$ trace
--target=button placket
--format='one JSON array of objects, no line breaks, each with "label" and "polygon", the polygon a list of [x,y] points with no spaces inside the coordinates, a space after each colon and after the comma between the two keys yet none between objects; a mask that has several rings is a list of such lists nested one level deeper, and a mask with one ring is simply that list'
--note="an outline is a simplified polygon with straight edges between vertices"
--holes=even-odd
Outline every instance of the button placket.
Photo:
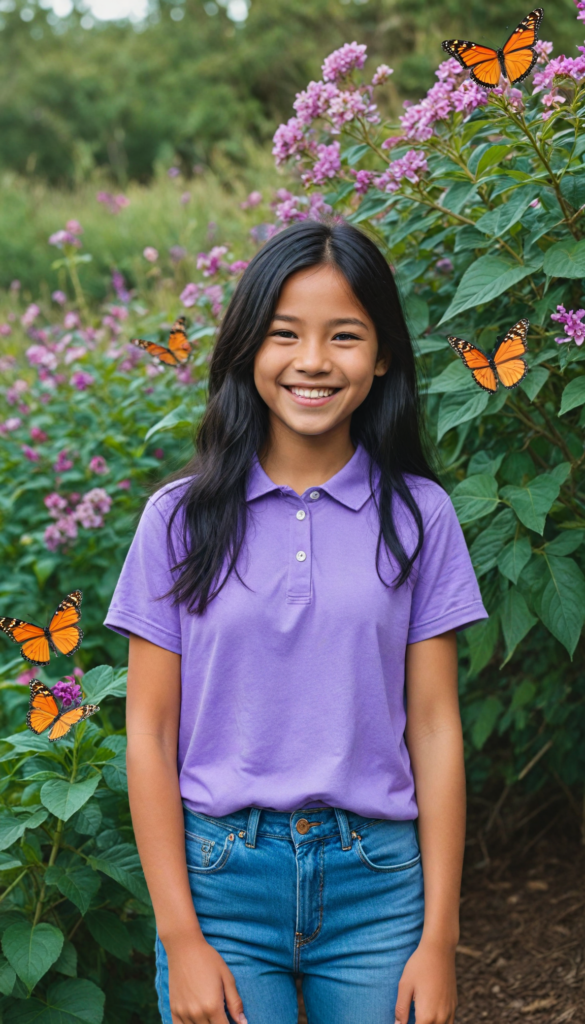
[{"label": "button placket", "polygon": [[287,603],[311,603],[311,520],[306,507],[297,507],[291,512],[289,531],[289,563],[287,597]]}]

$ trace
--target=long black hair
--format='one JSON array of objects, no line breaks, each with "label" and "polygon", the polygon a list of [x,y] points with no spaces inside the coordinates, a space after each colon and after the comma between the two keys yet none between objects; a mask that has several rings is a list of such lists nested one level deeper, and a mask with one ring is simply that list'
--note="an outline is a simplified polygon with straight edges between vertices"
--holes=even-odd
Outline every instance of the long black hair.
[{"label": "long black hair", "polygon": [[[405,472],[436,481],[425,451],[417,390],[414,355],[393,275],[381,252],[365,234],[350,225],[303,221],[281,232],[265,244],[246,268],[225,314],[210,363],[208,404],[197,433],[195,457],[176,477],[189,478],[169,521],[169,545],[175,517],[182,511],[182,539],[186,555],[175,567],[175,582],[170,592],[176,602],[185,602],[191,612],[202,614],[236,569],[246,530],[246,491],[248,474],[255,455],[261,453],[268,438],[269,410],[256,389],[253,374],[255,357],[268,332],[282,287],[292,273],[318,265],[331,264],[341,272],[376,328],[380,356],[390,356],[390,368],[384,376],[375,376],[368,396],[352,415],[351,440],[362,445],[371,458],[370,480],[380,519],[376,566],[380,576],[380,550],[383,542],[400,567],[393,585],[400,586],[407,580],[423,542],[423,523],[419,508],[404,478]],[[419,535],[412,553],[406,553],[395,527],[392,495],[397,494],[411,513]],[[379,487],[373,486],[378,467]]]}]

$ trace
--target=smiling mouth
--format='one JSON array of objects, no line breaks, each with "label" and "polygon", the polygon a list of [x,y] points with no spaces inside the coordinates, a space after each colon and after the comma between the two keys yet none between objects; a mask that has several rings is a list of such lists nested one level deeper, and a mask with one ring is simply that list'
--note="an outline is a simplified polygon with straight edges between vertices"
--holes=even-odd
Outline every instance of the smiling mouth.
[{"label": "smiling mouth", "polygon": [[321,399],[331,397],[338,392],[341,388],[325,387],[312,387],[312,388],[288,385],[284,385],[287,390],[296,397],[307,399]]}]

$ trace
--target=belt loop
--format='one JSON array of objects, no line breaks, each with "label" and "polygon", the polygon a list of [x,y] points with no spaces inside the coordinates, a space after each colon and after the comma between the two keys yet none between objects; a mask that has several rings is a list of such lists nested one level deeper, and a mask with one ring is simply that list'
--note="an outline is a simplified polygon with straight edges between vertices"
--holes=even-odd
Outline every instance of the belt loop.
[{"label": "belt loop", "polygon": [[341,836],[342,850],[350,850],[352,847],[352,839],[348,820],[346,812],[343,810],[338,808],[334,808],[335,813]]},{"label": "belt loop", "polygon": [[261,810],[251,806],[249,813],[246,836],[246,847],[251,848],[255,848],[256,844],[256,839]]}]

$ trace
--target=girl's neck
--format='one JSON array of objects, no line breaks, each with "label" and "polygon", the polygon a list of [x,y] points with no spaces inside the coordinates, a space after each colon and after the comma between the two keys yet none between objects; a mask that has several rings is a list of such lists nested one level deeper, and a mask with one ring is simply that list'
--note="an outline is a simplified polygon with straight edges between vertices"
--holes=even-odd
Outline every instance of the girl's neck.
[{"label": "girl's neck", "polygon": [[291,430],[281,421],[276,418],[271,417],[269,436],[266,446],[259,456],[262,467],[272,481],[280,486],[288,486],[300,495],[310,487],[321,485],[338,473],[352,457],[355,451],[350,435],[350,421],[340,424],[335,430],[322,435],[304,435]]}]

